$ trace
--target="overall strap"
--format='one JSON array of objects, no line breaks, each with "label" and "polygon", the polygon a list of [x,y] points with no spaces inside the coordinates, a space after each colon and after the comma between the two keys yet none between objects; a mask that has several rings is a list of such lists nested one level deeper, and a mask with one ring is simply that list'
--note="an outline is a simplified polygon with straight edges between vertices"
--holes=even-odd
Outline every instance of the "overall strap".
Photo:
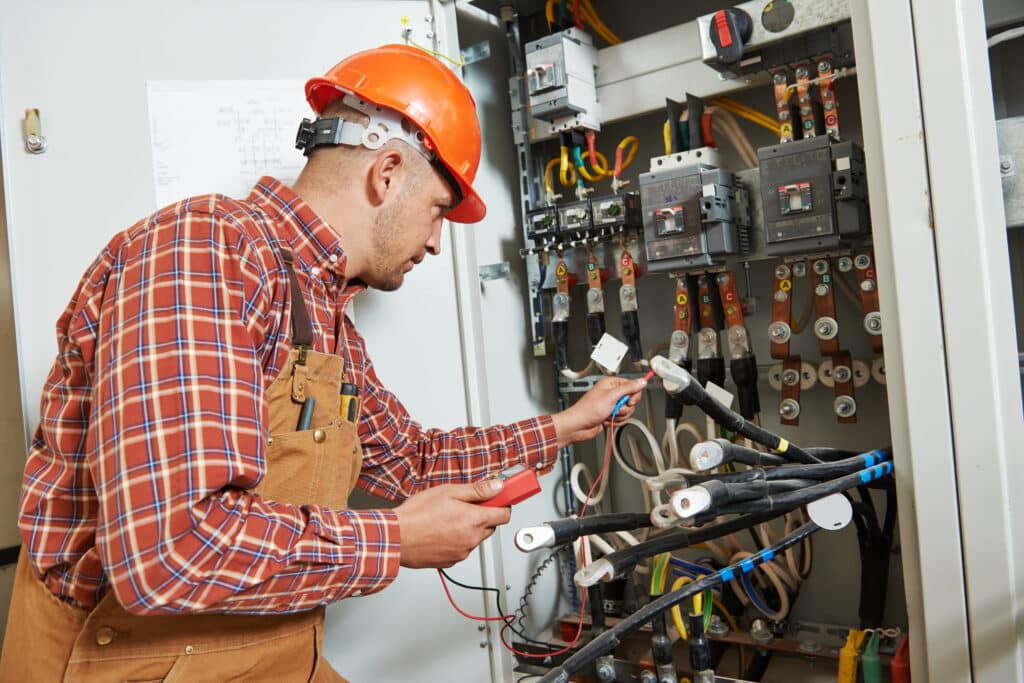
[{"label": "overall strap", "polygon": [[294,257],[291,251],[281,250],[280,254],[288,272],[290,288],[291,308],[292,345],[300,350],[300,363],[304,363],[306,352],[313,343],[313,331],[308,310],[305,303],[294,269]]}]

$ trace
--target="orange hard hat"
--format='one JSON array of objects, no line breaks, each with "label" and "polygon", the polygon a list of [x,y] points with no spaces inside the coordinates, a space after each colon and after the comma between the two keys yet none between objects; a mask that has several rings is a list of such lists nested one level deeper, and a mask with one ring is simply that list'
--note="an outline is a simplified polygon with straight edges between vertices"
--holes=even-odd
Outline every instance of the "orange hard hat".
[{"label": "orange hard hat", "polygon": [[338,63],[323,76],[310,79],[305,86],[307,100],[318,116],[327,104],[348,92],[372,104],[397,111],[422,130],[426,139],[425,146],[436,154],[438,160],[457,185],[462,200],[445,215],[454,222],[469,223],[480,221],[486,215],[486,206],[472,187],[479,165],[481,149],[481,137],[474,99],[468,89],[454,73],[437,59],[422,50],[406,45],[392,44],[355,53]]}]

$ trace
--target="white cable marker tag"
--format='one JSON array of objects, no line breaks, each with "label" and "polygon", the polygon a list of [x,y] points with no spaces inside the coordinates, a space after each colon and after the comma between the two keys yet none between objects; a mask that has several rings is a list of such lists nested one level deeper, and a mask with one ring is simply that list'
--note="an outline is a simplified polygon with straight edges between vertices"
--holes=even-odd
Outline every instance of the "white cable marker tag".
[{"label": "white cable marker tag", "polygon": [[712,382],[708,381],[705,387],[706,392],[712,397],[727,407],[731,408],[734,399],[733,395],[723,388],[718,386]]},{"label": "white cable marker tag", "polygon": [[852,519],[852,506],[849,500],[843,495],[836,493],[814,501],[807,505],[807,511],[811,520],[821,528],[830,531],[838,530],[847,526]]},{"label": "white cable marker tag", "polygon": [[591,355],[591,359],[599,366],[609,374],[617,374],[622,361],[628,351],[628,346],[611,335],[607,333],[605,333],[594,348]]}]

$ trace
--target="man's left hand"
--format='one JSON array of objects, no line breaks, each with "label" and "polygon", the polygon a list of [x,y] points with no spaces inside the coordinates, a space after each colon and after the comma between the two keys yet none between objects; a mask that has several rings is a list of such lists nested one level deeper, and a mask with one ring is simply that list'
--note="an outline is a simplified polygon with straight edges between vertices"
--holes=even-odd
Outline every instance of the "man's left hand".
[{"label": "man's left hand", "polygon": [[642,395],[642,391],[647,383],[645,379],[628,379],[608,377],[602,379],[572,406],[563,411],[552,416],[560,447],[576,442],[588,440],[597,436],[609,420],[616,404],[621,397],[630,395],[629,399],[616,416],[615,420],[618,425],[632,414]]}]

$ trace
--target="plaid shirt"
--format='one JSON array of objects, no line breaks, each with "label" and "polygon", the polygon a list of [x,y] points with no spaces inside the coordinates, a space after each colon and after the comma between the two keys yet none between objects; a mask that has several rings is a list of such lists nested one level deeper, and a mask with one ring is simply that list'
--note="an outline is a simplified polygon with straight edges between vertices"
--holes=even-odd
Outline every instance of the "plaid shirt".
[{"label": "plaid shirt", "polygon": [[366,287],[345,280],[345,258],[336,232],[288,187],[263,177],[245,202],[216,195],[190,198],[146,218],[115,237],[89,267],[57,325],[59,352],[42,393],[41,418],[27,461],[21,497],[20,528],[33,565],[53,592],[88,609],[112,586],[120,603],[132,613],[215,612],[272,613],[305,610],[343,598],[378,591],[395,579],[399,563],[399,526],[394,511],[335,511],[315,505],[293,506],[262,498],[250,492],[265,473],[268,408],[264,392],[284,366],[290,346],[288,279],[278,249],[291,248],[314,328],[314,350],[343,355],[349,380],[361,391],[360,439],[365,453],[358,488],[397,501],[435,484],[470,481],[514,463],[549,466],[556,456],[555,429],[549,416],[500,427],[424,430],[379,382],[363,341],[344,312],[349,301]]}]

